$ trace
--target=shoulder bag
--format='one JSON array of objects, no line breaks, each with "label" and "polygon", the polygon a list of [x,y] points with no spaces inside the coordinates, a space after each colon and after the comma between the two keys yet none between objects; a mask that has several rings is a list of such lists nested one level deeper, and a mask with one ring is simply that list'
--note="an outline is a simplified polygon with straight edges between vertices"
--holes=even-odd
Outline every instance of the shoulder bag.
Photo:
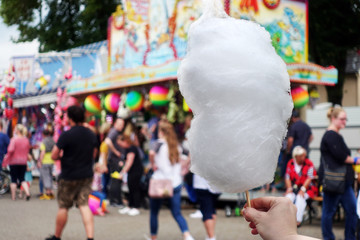
[{"label": "shoulder bag", "polygon": [[169,179],[155,179],[151,178],[149,184],[149,192],[148,190],[149,197],[154,198],[171,198],[173,195],[173,190],[172,181]]},{"label": "shoulder bag", "polygon": [[334,194],[340,194],[344,193],[345,189],[346,175],[346,165],[344,164],[335,169],[330,169],[328,165],[329,164],[326,164],[323,157],[322,156],[322,161],[324,169],[323,188],[323,192]]}]

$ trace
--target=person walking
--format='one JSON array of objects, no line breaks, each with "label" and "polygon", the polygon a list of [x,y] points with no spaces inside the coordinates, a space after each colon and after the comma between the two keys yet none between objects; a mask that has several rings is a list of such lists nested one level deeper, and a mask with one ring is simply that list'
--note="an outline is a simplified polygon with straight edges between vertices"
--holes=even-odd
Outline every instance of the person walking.
[{"label": "person walking", "polygon": [[67,131],[62,133],[52,151],[51,156],[54,160],[60,158],[61,164],[61,173],[59,178],[57,198],[59,207],[56,218],[55,234],[45,240],[60,240],[61,236],[67,221],[69,209],[75,204],[79,208],[82,218],[88,240],[94,239],[94,222],[93,215],[88,205],[88,197],[92,190],[91,186],[93,175],[93,167],[94,161],[97,151],[97,140],[94,133],[83,125],[85,117],[83,108],[76,106],[72,106],[67,109],[68,122],[71,128]]},{"label": "person walking", "polygon": [[282,178],[285,174],[286,168],[289,161],[292,157],[292,152],[295,146],[300,146],[304,148],[307,152],[308,155],[309,153],[309,145],[313,139],[313,137],[311,129],[309,125],[301,120],[300,116],[298,111],[294,110],[291,117],[291,124],[289,127],[288,136],[287,134],[286,153],[287,153],[285,158],[283,158],[283,163],[281,169],[281,176]]},{"label": "person walking", "polygon": [[53,188],[53,173],[54,161],[51,157],[51,152],[55,144],[54,140],[53,139],[49,130],[45,129],[44,131],[43,129],[43,140],[41,144],[40,145],[40,154],[37,165],[40,170],[40,181],[42,182],[45,189],[45,194],[41,195],[39,198],[42,200],[49,200],[54,199]]},{"label": "person walking", "polygon": [[200,210],[202,215],[202,221],[203,221],[207,236],[204,240],[216,240],[215,232],[216,218],[216,206],[218,198],[221,194],[219,191],[212,189],[206,180],[195,173],[193,176],[194,178],[193,183],[197,198],[197,200],[200,206]]},{"label": "person walking", "polygon": [[[183,235],[184,240],[194,240],[189,231],[187,223],[181,213],[181,190],[182,186],[181,167],[180,158],[181,150],[173,127],[170,123],[160,120],[158,133],[159,137],[154,146],[154,149],[149,151],[149,157],[152,168],[154,171],[152,178],[157,179],[169,179],[172,181],[173,191],[173,195],[169,200],[170,204],[170,208],[172,215],[178,224]],[[151,240],[157,240],[158,222],[158,216],[162,203],[163,199],[159,198],[150,198],[150,222]]]},{"label": "person walking", "polygon": [[120,173],[119,178],[123,178],[127,173],[127,183],[129,191],[129,206],[119,210],[119,214],[127,214],[131,216],[135,216],[140,214],[139,210],[141,202],[141,191],[140,184],[141,178],[144,172],[144,170],[141,159],[140,154],[136,146],[134,146],[129,136],[123,135],[118,136],[118,143],[121,147],[125,149],[125,163]]},{"label": "person walking", "polygon": [[108,187],[110,180],[110,175],[108,169],[108,160],[109,150],[108,146],[105,141],[105,139],[111,127],[110,123],[104,122],[99,129],[101,143],[99,149],[99,159],[98,163],[102,166],[103,171],[102,176],[102,192],[105,196],[106,198],[108,195]]},{"label": "person walking", "polygon": [[7,152],[8,144],[9,146],[10,139],[7,134],[3,133],[3,124],[1,120],[0,123],[0,171],[2,168],[2,164],[4,157]]},{"label": "person walking", "polygon": [[338,107],[334,108],[330,108],[326,116],[330,119],[330,123],[321,141],[320,148],[322,161],[320,166],[319,175],[323,177],[324,165],[325,163],[331,170],[346,165],[346,185],[343,193],[341,194],[332,193],[324,191],[323,194],[323,202],[321,224],[323,240],[331,240],[335,239],[332,229],[333,216],[337,209],[339,202],[343,206],[346,215],[345,220],[345,239],[355,239],[355,232],[357,221],[356,210],[356,198],[352,186],[354,182],[354,172],[352,166],[354,164],[359,164],[358,158],[352,158],[350,155],[350,150],[347,146],[343,138],[338,131],[346,127],[347,115],[344,109]]},{"label": "person walking", "polygon": [[16,200],[16,195],[17,185],[20,184],[23,188],[26,195],[27,202],[30,198],[30,192],[29,187],[24,178],[27,167],[27,163],[29,155],[30,147],[31,149],[30,143],[27,137],[27,131],[26,127],[21,124],[16,124],[14,131],[14,135],[11,139],[7,150],[7,154],[4,159],[3,163],[3,167],[10,165],[11,185],[10,183],[11,195],[12,200]]},{"label": "person walking", "polygon": [[291,127],[290,125],[287,141],[287,147],[288,153],[292,154],[291,153],[295,146],[299,146],[303,147],[309,154],[309,145],[313,139],[313,137],[311,129],[309,125],[301,120],[300,116],[298,112],[299,111],[293,111],[291,119],[292,123]]}]

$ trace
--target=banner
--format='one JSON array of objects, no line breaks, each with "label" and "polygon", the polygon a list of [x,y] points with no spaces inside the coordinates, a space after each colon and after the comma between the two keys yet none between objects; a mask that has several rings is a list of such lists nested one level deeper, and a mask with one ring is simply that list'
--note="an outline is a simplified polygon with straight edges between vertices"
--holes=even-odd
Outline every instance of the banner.
[{"label": "banner", "polygon": [[287,64],[288,71],[291,82],[295,82],[308,84],[325,85],[334,86],[337,82],[338,72],[336,68],[332,66],[326,68],[319,65],[314,64],[310,63],[303,64],[299,63],[292,64]]},{"label": "banner", "polygon": [[34,56],[25,56],[21,57],[13,57],[11,62],[14,67],[15,78],[14,83],[15,81],[16,94],[22,94],[26,92],[26,88],[28,83],[33,81],[33,71],[35,59]]}]

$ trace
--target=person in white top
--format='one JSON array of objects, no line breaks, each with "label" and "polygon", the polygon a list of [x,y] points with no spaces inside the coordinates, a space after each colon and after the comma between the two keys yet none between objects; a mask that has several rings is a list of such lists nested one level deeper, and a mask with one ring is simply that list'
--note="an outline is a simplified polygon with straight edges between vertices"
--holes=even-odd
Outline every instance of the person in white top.
[{"label": "person in white top", "polygon": [[[181,213],[181,190],[182,186],[181,167],[180,160],[181,150],[173,126],[169,123],[162,120],[159,124],[159,133],[158,131],[159,138],[154,146],[154,149],[149,151],[149,157],[152,168],[154,171],[152,178],[157,179],[169,179],[172,181],[173,191],[173,195],[169,200],[171,213],[178,224],[183,235],[184,240],[193,240],[188,228],[187,222]],[[150,198],[150,222],[151,240],[157,240],[158,222],[158,216],[162,203],[163,199],[155,198]]]},{"label": "person in white top", "polygon": [[220,195],[219,191],[210,187],[207,181],[203,178],[195,174],[193,176],[193,184],[196,192],[197,200],[200,206],[200,210],[202,214],[202,219],[207,235],[206,240],[216,240],[215,234],[216,216],[216,206],[217,200]]}]

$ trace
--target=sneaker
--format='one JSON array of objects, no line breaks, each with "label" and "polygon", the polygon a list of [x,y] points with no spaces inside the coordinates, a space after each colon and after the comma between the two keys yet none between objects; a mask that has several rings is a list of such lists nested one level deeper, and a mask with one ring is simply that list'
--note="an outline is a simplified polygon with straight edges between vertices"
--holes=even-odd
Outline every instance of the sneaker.
[{"label": "sneaker", "polygon": [[145,240],[151,240],[150,236],[149,238],[146,234],[142,235],[144,236]]},{"label": "sneaker", "polygon": [[196,240],[190,235],[189,235],[184,239],[187,240]]},{"label": "sneaker", "polygon": [[54,198],[56,197],[52,194],[49,194],[46,196],[48,196],[50,200],[56,199]]},{"label": "sneaker", "polygon": [[47,194],[43,194],[38,198],[41,200],[51,200],[50,196],[47,195]]},{"label": "sneaker", "polygon": [[190,214],[190,217],[193,218],[202,218],[203,216],[200,210],[196,210],[194,213]]},{"label": "sneaker", "polygon": [[122,204],[114,203],[110,203],[110,206],[114,207],[123,208],[124,208],[124,205]]},{"label": "sneaker", "polygon": [[125,207],[123,208],[118,210],[119,213],[122,214],[127,214],[130,210],[130,208],[129,207]]},{"label": "sneaker", "polygon": [[53,235],[49,237],[44,240],[61,240],[61,238],[58,238]]},{"label": "sneaker", "polygon": [[133,208],[129,210],[128,213],[129,216],[135,216],[140,214],[140,211],[138,209],[134,208]]}]

